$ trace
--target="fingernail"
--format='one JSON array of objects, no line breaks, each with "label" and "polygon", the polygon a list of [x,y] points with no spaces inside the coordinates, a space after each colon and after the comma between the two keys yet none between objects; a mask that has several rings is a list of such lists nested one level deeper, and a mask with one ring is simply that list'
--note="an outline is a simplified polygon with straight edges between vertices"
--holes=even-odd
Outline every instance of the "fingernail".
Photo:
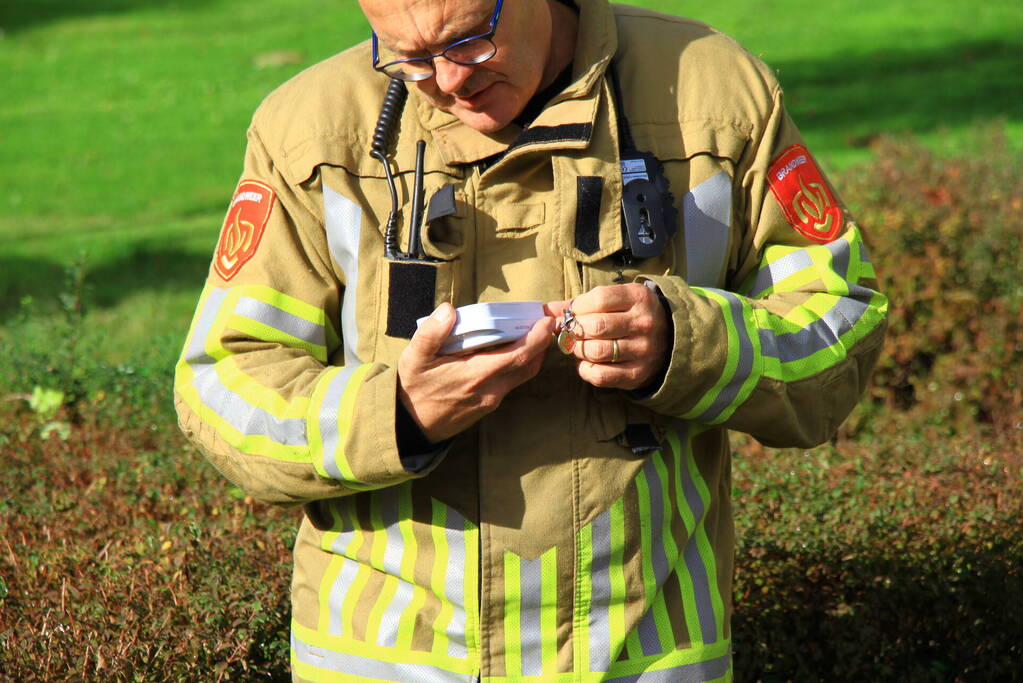
[{"label": "fingernail", "polygon": [[443,322],[445,320],[449,317],[449,310],[450,306],[447,302],[443,302],[435,309],[431,315],[433,319]]}]

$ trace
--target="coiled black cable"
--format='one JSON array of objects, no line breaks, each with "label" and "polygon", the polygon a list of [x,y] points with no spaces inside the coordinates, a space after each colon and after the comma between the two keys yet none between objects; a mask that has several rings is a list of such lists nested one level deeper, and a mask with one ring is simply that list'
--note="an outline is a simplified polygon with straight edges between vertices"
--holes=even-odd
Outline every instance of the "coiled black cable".
[{"label": "coiled black cable", "polygon": [[391,197],[391,210],[388,217],[384,234],[385,254],[392,259],[398,253],[397,238],[397,224],[398,204],[397,191],[390,165],[387,159],[387,149],[391,136],[404,108],[408,94],[404,81],[392,77],[387,89],[373,136],[370,155],[380,161],[383,166]]}]

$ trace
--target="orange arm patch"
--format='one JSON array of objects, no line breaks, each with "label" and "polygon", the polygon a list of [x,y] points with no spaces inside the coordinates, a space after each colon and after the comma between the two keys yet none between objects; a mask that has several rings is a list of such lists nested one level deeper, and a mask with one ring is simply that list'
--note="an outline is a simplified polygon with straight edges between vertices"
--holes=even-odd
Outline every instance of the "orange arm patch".
[{"label": "orange arm patch", "polygon": [[255,254],[272,210],[276,195],[271,187],[261,182],[253,180],[243,180],[239,185],[231,202],[214,256],[214,269],[225,281],[231,279]]},{"label": "orange arm patch", "polygon": [[813,241],[824,243],[832,241],[840,232],[844,223],[843,214],[815,161],[804,145],[794,144],[782,152],[769,167],[768,176],[769,186],[789,222],[797,231]]}]

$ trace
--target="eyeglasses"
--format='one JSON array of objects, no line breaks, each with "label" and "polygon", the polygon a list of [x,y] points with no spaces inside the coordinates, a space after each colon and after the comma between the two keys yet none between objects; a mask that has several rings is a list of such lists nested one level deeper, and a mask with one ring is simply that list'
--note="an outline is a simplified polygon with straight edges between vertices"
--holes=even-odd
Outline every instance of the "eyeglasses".
[{"label": "eyeglasses", "polygon": [[391,77],[407,81],[420,81],[432,77],[435,72],[433,60],[439,57],[460,65],[477,65],[490,59],[496,54],[497,48],[492,39],[497,27],[503,0],[498,0],[489,25],[489,30],[485,33],[460,39],[448,45],[444,50],[431,56],[400,59],[380,64],[379,48],[377,35],[372,32],[372,48],[373,68]]}]

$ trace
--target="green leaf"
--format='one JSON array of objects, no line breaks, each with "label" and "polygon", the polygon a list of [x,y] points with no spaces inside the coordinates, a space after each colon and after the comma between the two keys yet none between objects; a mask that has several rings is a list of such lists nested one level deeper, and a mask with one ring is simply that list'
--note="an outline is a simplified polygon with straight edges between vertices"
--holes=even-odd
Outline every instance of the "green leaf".
[{"label": "green leaf", "polygon": [[64,393],[58,390],[50,389],[36,385],[33,390],[32,396],[29,400],[29,404],[32,410],[42,417],[47,418],[55,414],[62,404],[64,399]]},{"label": "green leaf", "polygon": [[53,421],[45,424],[40,430],[40,437],[43,439],[49,438],[50,434],[55,434],[60,440],[65,441],[70,437],[71,431],[71,425],[67,422],[57,421]]}]

